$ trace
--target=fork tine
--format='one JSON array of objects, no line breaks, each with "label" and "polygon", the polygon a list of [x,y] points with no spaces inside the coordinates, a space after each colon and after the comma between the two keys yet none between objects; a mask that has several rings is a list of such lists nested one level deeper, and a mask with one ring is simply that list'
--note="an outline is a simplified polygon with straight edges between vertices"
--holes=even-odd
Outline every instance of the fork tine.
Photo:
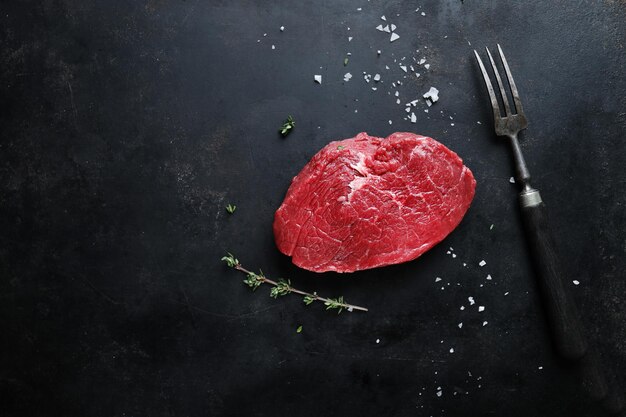
[{"label": "fork tine", "polygon": [[494,120],[497,121],[501,116],[497,99],[492,85],[488,74],[479,55],[475,49],[474,51],[475,55],[482,73],[490,98],[492,106],[494,116]]},{"label": "fork tine", "polygon": [[505,57],[503,53],[502,49],[498,43],[498,48],[500,57],[504,67],[506,74],[512,93],[516,110],[518,114],[523,114],[523,110],[522,105],[517,88],[513,79],[512,75]]},{"label": "fork tine", "polygon": [[511,111],[506,93],[503,83],[498,70],[490,52],[488,48],[485,48],[492,66],[500,91],[504,105],[505,109],[505,115],[508,116],[512,114]]}]

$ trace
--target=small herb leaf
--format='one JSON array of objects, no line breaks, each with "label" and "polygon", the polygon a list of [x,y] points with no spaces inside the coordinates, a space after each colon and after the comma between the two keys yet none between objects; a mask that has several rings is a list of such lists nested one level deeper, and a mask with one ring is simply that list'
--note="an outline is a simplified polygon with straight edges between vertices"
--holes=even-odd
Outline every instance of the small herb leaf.
[{"label": "small herb leaf", "polygon": [[292,116],[290,114],[281,127],[279,131],[283,136],[287,136],[295,126],[295,122]]},{"label": "small herb leaf", "polygon": [[298,327],[296,331],[297,333],[301,333],[303,329],[303,326],[301,325],[299,326]]},{"label": "small herb leaf", "polygon": [[226,206],[226,210],[229,214],[233,214],[235,212],[236,208],[236,206],[231,204],[229,204]]}]

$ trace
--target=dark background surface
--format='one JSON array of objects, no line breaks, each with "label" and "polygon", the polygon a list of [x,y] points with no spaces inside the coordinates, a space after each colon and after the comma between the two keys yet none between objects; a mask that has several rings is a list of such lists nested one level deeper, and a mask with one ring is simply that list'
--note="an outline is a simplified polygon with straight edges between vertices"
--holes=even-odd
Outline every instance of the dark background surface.
[{"label": "dark background surface", "polygon": [[[623,1],[437,1],[261,2],[249,0],[209,1],[51,1],[0,2],[0,395],[2,416],[307,416],[328,415],[391,416],[602,416],[600,409],[583,396],[576,380],[553,356],[524,243],[507,147],[492,134],[489,104],[471,54],[474,47],[504,45],[531,123],[521,142],[532,173],[549,207],[566,272],[581,285],[572,288],[591,338],[598,343],[605,360],[618,374],[626,369],[625,192],[626,82],[624,78],[626,6]],[[297,269],[275,249],[270,224],[293,175],[326,143],[364,131],[380,136],[402,130],[431,135],[458,152],[479,181],[475,200],[463,223],[443,243],[412,263],[347,275],[318,275]],[[291,279],[298,286],[367,306],[371,312],[335,315],[318,305],[303,306],[299,296],[271,299],[265,286],[251,294],[238,275],[218,260],[230,250],[248,267]],[[427,115],[418,104],[416,125],[402,119],[404,110],[388,92],[390,82],[405,75],[392,59],[426,57],[432,68],[401,86],[401,100],[418,98],[432,85],[440,89],[440,100]],[[375,28],[384,13],[397,27],[401,38],[392,44]],[[276,131],[289,113],[297,120],[296,130],[285,140]],[[363,79],[362,71],[384,75],[376,93]],[[238,205],[234,216],[224,212],[227,203]],[[323,85],[313,83],[314,73],[324,75]],[[348,70],[355,76],[348,84],[341,81]],[[451,245],[458,258],[445,253]],[[345,53],[353,53],[344,69]]]}]

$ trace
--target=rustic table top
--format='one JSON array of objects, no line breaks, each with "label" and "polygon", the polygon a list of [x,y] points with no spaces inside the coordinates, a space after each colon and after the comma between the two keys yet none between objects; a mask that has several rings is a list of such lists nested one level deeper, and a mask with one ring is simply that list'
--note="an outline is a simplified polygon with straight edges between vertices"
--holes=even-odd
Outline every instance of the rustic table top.
[{"label": "rustic table top", "polygon": [[[588,331],[609,365],[620,375],[626,367],[626,245],[626,153],[625,2],[616,0],[578,2],[541,0],[480,2],[474,0],[257,2],[252,0],[1,2],[0,27],[0,298],[2,415],[13,416],[448,416],[602,416],[599,406],[586,398],[572,372],[553,355],[521,227],[508,148],[493,133],[487,96],[472,55],[473,48],[504,46],[531,123],[521,141],[532,175],[549,208],[564,266]],[[477,195],[462,224],[445,241],[414,262],[347,275],[309,273],[298,269],[273,246],[272,220],[292,177],[328,141],[350,137],[361,131],[382,137],[399,130],[431,135],[458,153],[478,178]],[[241,283],[242,277],[219,260],[229,250],[247,266],[273,277],[287,277],[300,287],[368,306],[369,313],[334,313],[290,295],[274,301],[264,286],[253,293]],[[288,114],[294,117],[297,126],[286,139],[276,132]],[[429,108],[421,97],[431,86],[440,89],[440,100]],[[414,125],[403,103],[417,99]],[[398,40],[375,27],[395,24]],[[232,216],[223,209],[228,203],[238,207]],[[381,82],[363,79],[380,73]]]}]

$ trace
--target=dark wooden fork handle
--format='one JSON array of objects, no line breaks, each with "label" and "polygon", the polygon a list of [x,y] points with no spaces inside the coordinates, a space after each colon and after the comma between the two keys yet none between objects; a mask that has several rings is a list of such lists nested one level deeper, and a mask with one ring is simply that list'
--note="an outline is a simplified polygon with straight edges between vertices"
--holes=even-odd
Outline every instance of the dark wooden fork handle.
[{"label": "dark wooden fork handle", "polygon": [[581,358],[586,352],[587,344],[582,331],[582,326],[574,303],[565,285],[565,277],[556,253],[554,240],[549,225],[545,204],[542,202],[538,190],[530,189],[520,193],[520,202],[526,234],[545,308],[552,332],[553,341],[558,352],[565,358],[573,360]]}]

